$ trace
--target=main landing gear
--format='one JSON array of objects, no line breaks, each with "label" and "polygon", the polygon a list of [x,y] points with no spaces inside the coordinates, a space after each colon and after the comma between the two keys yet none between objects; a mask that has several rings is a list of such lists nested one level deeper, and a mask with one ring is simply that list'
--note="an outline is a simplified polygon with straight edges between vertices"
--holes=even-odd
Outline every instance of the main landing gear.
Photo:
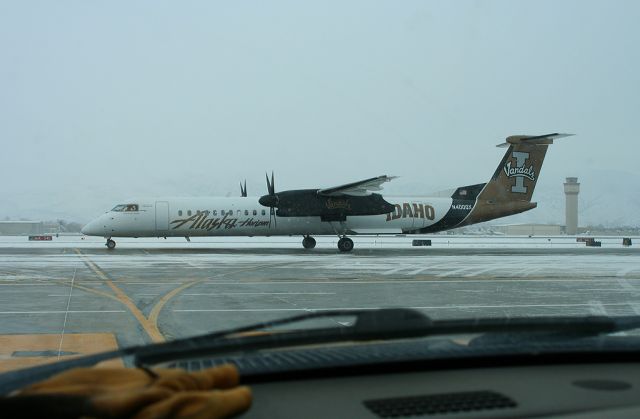
[{"label": "main landing gear", "polygon": [[116,246],[116,242],[110,238],[108,238],[106,243],[105,245],[109,250],[113,250]]},{"label": "main landing gear", "polygon": [[344,236],[339,239],[338,244],[338,249],[342,252],[349,252],[354,248],[354,244],[352,240],[349,238],[345,236]]},{"label": "main landing gear", "polygon": [[[338,244],[338,249],[342,252],[349,252],[354,249],[354,244],[351,238],[344,236],[339,239]],[[316,244],[316,240],[312,237],[308,235],[305,235],[302,241],[302,244],[305,249],[311,249],[315,248]]]},{"label": "main landing gear", "polygon": [[315,247],[316,245],[316,240],[312,237],[308,235],[306,236],[304,236],[302,243],[303,247],[306,249],[311,249]]}]

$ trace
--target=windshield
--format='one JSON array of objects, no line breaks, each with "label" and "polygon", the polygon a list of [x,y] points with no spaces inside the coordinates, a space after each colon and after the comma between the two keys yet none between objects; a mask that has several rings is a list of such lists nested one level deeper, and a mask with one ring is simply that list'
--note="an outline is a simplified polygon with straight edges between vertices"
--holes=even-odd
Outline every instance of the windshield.
[{"label": "windshield", "polygon": [[[2,133],[0,226],[0,372],[112,349],[178,339],[296,315],[334,310],[414,309],[436,320],[640,315],[640,174],[636,123],[640,100],[639,8],[637,2],[571,1],[486,1],[376,3],[358,2],[252,3],[251,7],[213,2],[170,4],[116,2],[107,4],[10,2],[0,12],[0,47],[5,58],[0,73],[0,129]],[[353,317],[336,315],[278,327],[282,330],[353,326]]]},{"label": "windshield", "polygon": [[138,204],[120,204],[122,205],[117,205],[110,211],[115,212],[132,212],[140,210]]}]

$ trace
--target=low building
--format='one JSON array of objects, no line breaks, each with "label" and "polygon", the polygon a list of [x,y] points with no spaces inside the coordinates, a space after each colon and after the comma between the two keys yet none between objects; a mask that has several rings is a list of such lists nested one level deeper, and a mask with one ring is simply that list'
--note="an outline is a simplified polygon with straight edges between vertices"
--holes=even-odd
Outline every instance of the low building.
[{"label": "low building", "polygon": [[44,223],[41,221],[0,221],[0,235],[36,235],[44,233]]},{"label": "low building", "polygon": [[507,235],[543,236],[550,236],[564,234],[564,227],[560,225],[546,224],[513,224],[511,225],[502,225],[492,226],[492,230]]}]

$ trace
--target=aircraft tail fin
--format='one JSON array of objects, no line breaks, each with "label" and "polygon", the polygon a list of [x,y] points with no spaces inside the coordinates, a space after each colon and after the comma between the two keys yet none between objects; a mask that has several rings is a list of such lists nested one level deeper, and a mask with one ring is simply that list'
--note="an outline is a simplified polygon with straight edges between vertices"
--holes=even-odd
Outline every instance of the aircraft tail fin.
[{"label": "aircraft tail fin", "polygon": [[490,180],[477,197],[475,206],[463,224],[471,224],[525,211],[536,207],[536,203],[531,200],[548,147],[554,140],[572,135],[568,134],[553,133],[539,136],[516,135],[507,137],[506,142],[497,147],[508,147],[504,156]]}]

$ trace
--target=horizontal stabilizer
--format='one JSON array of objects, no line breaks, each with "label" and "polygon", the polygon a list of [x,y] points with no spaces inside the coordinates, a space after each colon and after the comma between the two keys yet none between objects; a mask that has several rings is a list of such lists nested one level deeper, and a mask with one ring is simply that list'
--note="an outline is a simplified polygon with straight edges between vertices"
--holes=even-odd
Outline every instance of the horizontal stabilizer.
[{"label": "horizontal stabilizer", "polygon": [[546,145],[553,144],[553,140],[566,137],[572,136],[575,134],[558,133],[549,134],[536,136],[518,135],[510,136],[506,138],[506,142],[497,145],[497,147],[507,147],[512,144],[519,144],[542,145]]}]

